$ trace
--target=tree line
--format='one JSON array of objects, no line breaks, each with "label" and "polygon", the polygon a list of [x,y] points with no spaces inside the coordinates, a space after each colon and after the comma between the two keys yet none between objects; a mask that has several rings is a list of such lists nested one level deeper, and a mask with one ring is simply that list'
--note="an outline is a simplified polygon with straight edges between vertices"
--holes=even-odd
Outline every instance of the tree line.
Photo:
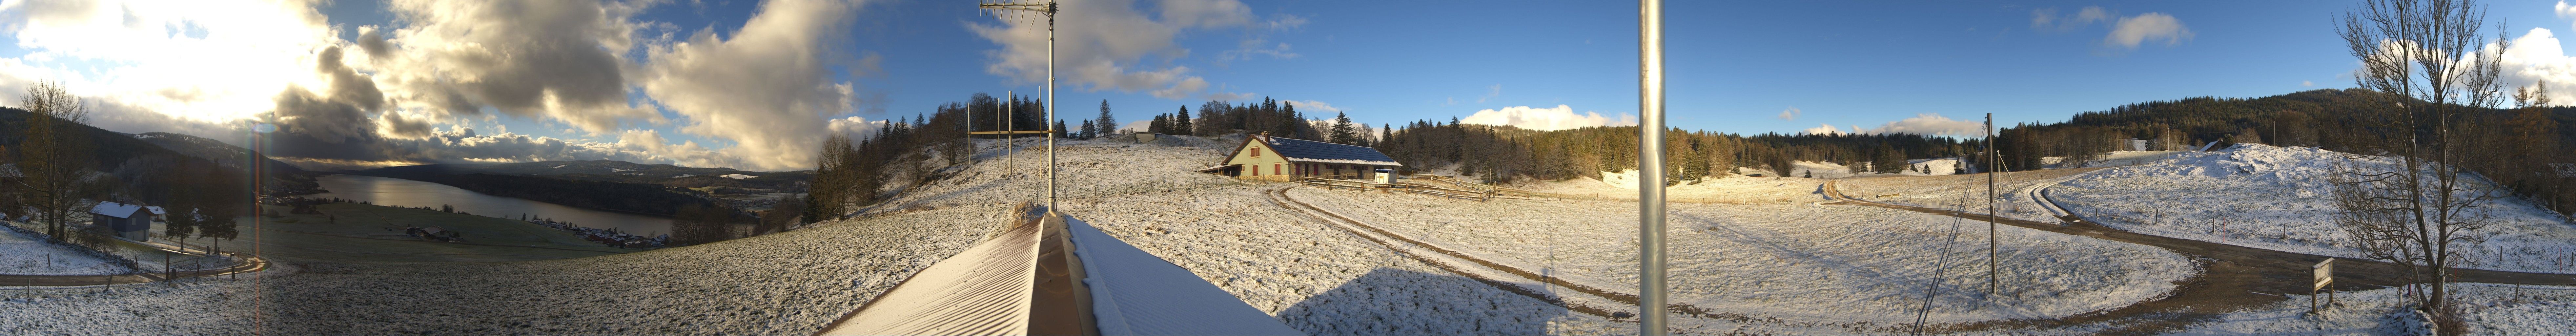
[{"label": "tree line", "polygon": [[[2399,135],[2434,132],[2441,122],[2423,122],[2412,128],[2389,128],[2390,120],[2403,120],[2408,110],[2384,108],[2399,103],[2428,104],[2415,98],[2362,89],[2322,89],[2261,98],[2223,98],[2199,97],[2122,105],[2108,110],[2079,113],[2065,122],[2020,124],[2001,130],[1996,140],[2005,170],[2043,169],[2043,158],[2059,157],[2068,162],[2083,162],[2102,152],[2133,149],[2122,139],[2148,140],[2148,150],[2182,150],[2242,143],[2313,147],[2354,154],[2401,153],[2387,138]],[[2479,125],[2477,130],[2448,133],[2453,151],[2485,155],[2465,155],[2443,162],[2460,166],[2562,213],[2576,212],[2576,180],[2567,176],[2576,157],[2564,149],[2576,146],[2576,107],[2548,107],[2544,87],[2520,88],[2523,97],[2514,108],[2464,107],[2451,125]]]},{"label": "tree line", "polygon": [[[1374,147],[1414,170],[1456,166],[1459,174],[1498,183],[1524,179],[1558,180],[1579,177],[1600,178],[1602,173],[1637,169],[1638,126],[1589,127],[1541,132],[1509,126],[1463,124],[1454,118],[1446,123],[1423,120],[1385,129]],[[1666,154],[1668,182],[1691,183],[1766,170],[1775,178],[1792,171],[1793,161],[1838,163],[1862,171],[1889,173],[1927,169],[1908,164],[1908,159],[1952,157],[1975,151],[1977,141],[1909,134],[1811,134],[1789,135],[1770,133],[1749,136],[1724,133],[1672,129],[1667,132]]]}]

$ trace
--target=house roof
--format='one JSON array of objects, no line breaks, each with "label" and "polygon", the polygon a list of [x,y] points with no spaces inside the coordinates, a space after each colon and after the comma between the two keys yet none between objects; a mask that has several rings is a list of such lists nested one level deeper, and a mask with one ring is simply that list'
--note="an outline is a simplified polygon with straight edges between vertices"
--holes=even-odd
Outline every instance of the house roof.
[{"label": "house roof", "polygon": [[101,202],[91,210],[91,213],[110,216],[118,218],[128,218],[137,213],[143,211],[142,207],[112,202]]},{"label": "house roof", "polygon": [[0,164],[0,178],[21,178],[25,177],[15,164]]},{"label": "house roof", "polygon": [[1256,139],[1262,141],[1275,152],[1293,162],[1304,162],[1400,166],[1401,164],[1377,150],[1368,147],[1259,135],[1252,135]]}]

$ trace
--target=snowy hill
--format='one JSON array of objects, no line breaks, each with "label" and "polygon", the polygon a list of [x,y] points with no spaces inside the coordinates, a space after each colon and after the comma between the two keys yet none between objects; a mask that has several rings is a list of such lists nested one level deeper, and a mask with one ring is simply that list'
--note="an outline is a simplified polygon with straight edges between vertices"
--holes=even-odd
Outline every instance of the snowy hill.
[{"label": "snowy hill", "polygon": [[[2378,169],[2393,167],[2397,163],[2383,156],[2346,160],[2347,154],[2306,147],[2280,147],[2257,144],[2245,144],[2214,152],[2179,152],[2170,160],[2107,169],[2075,178],[2051,189],[2060,205],[2095,222],[2135,232],[2293,252],[2348,257],[2360,257],[2358,244],[2331,222],[2339,211],[2332,205],[2329,176],[2343,172],[2336,166],[2348,163]],[[2490,201],[2478,209],[2492,220],[2492,235],[2472,253],[2477,268],[2522,271],[2562,271],[2574,265],[2565,258],[2576,253],[2576,225],[2563,220],[2558,214],[2516,197]],[[2489,185],[2481,179],[2474,184]]]}]

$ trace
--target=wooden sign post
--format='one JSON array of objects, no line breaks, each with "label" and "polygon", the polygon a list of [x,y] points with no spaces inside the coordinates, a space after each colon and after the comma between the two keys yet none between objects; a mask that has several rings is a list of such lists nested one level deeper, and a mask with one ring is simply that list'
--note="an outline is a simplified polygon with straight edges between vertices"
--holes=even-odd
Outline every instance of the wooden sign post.
[{"label": "wooden sign post", "polygon": [[2333,282],[2332,270],[2334,258],[2330,257],[2312,266],[2313,274],[2313,282],[2311,296],[2311,313],[2315,313],[2318,309],[2318,303],[2315,295],[2322,290],[2328,297],[2327,303],[2331,304],[2333,302],[2332,298],[2333,292],[2328,288]]}]

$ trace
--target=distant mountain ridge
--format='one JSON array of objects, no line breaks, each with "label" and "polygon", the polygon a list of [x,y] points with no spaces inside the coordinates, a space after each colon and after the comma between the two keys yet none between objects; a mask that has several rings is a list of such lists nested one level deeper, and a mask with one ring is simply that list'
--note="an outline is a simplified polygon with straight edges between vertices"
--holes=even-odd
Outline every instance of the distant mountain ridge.
[{"label": "distant mountain ridge", "polygon": [[[213,139],[184,134],[161,132],[147,132],[131,135],[137,139],[188,156],[213,161],[228,168],[244,169],[242,162],[251,157],[252,151]],[[267,171],[282,173],[296,173],[306,171],[298,167],[262,155],[256,158]]]},{"label": "distant mountain ridge", "polygon": [[696,175],[715,176],[738,174],[756,176],[767,175],[763,172],[744,171],[730,168],[703,168],[683,167],[666,164],[643,164],[611,160],[587,160],[583,161],[548,161],[513,163],[488,163],[436,164],[377,168],[358,171],[362,174],[469,174],[475,173],[505,175],[531,176],[580,175],[618,175],[648,178],[671,178]]}]

